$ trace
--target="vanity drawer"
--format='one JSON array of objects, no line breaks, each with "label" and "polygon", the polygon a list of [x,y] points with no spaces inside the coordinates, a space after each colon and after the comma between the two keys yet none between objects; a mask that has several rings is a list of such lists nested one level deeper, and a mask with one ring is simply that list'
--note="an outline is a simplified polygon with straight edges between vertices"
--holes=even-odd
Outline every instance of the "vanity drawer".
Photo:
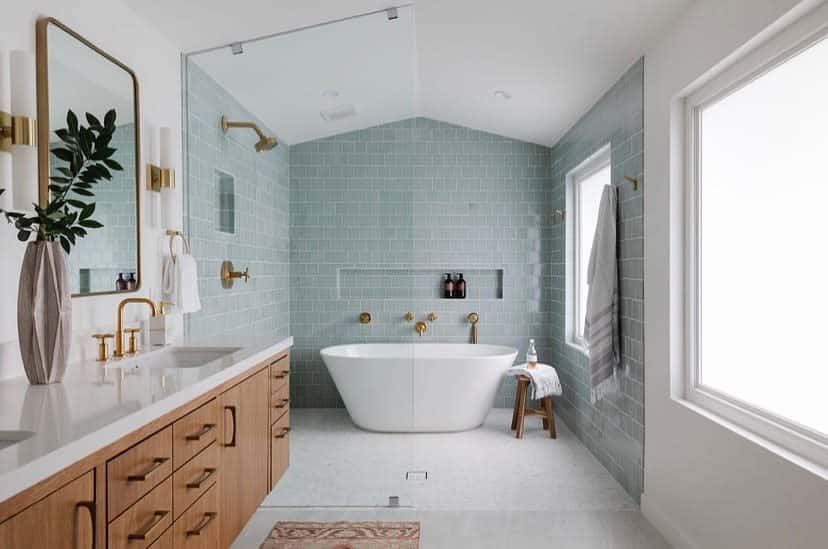
[{"label": "vanity drawer", "polygon": [[288,353],[287,355],[282,356],[270,364],[271,390],[274,391],[289,382],[290,370],[290,357]]},{"label": "vanity drawer", "polygon": [[284,414],[271,428],[271,488],[275,486],[289,466],[289,433],[290,429],[289,418],[289,414]]},{"label": "vanity drawer", "polygon": [[270,423],[272,424],[276,421],[289,410],[289,384],[286,383],[271,393],[270,400]]},{"label": "vanity drawer", "polygon": [[139,443],[107,462],[107,494],[108,518],[110,522],[136,501],[155,487],[171,474],[173,469],[173,460],[172,427],[170,426]]},{"label": "vanity drawer", "polygon": [[151,545],[173,522],[172,503],[172,479],[168,478],[142,498],[114,521],[110,523],[108,531],[108,549],[143,549]]},{"label": "vanity drawer", "polygon": [[219,549],[221,541],[220,529],[218,488],[215,484],[180,517],[176,520],[173,527],[174,533],[174,545],[176,549]]},{"label": "vanity drawer", "polygon": [[174,469],[178,469],[193,457],[216,440],[220,415],[218,402],[214,399],[180,419],[173,424],[173,455]]},{"label": "vanity drawer", "polygon": [[173,532],[173,528],[169,527],[148,549],[173,549],[174,547],[173,543],[174,539]]},{"label": "vanity drawer", "polygon": [[216,482],[219,468],[219,448],[218,443],[214,443],[173,474],[173,501],[174,515],[177,519],[184,511]]}]

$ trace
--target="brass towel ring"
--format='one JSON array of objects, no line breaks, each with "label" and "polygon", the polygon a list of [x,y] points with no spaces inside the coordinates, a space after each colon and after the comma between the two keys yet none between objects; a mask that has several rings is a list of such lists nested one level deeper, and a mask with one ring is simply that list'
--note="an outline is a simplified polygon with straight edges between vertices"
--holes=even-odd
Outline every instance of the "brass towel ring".
[{"label": "brass towel ring", "polygon": [[169,249],[171,258],[175,261],[175,255],[173,246],[175,238],[179,236],[182,240],[184,253],[190,255],[190,248],[189,243],[187,239],[181,231],[167,230],[166,233],[169,237]]}]

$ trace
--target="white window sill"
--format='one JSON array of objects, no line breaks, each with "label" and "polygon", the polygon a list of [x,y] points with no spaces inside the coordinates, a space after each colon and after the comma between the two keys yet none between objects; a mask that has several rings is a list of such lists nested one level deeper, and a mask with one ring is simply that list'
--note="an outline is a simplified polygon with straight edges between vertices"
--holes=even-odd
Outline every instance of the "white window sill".
[{"label": "white window sill", "polygon": [[[744,438],[762,448],[809,472],[828,481],[828,466],[794,451],[731,420],[699,404],[685,398],[672,396],[672,400],[684,408]],[[817,454],[822,452],[828,462],[828,450],[815,441],[801,437],[803,443],[810,445]],[[770,427],[775,429],[780,428],[768,420],[762,419]]]},{"label": "white window sill", "polygon": [[581,354],[585,357],[588,357],[589,354],[587,348],[582,344],[578,342],[570,340],[565,343],[571,349]]}]

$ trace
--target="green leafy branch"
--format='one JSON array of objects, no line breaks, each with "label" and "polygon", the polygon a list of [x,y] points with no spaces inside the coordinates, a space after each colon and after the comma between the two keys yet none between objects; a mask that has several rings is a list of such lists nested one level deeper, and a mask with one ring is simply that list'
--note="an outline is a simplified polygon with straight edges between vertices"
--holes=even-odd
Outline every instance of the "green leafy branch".
[{"label": "green leafy branch", "polygon": [[[111,171],[122,171],[122,166],[111,158],[117,150],[109,146],[116,127],[116,113],[114,109],[107,112],[102,123],[92,114],[86,113],[87,126],[82,125],[72,110],[67,113],[67,127],[54,132],[62,143],[50,150],[52,154],[67,165],[54,168],[57,175],[50,177],[49,191],[51,199],[45,208],[33,203],[34,213],[14,212],[0,209],[0,213],[18,230],[18,239],[23,242],[28,241],[32,233],[36,233],[37,241],[58,241],[68,254],[79,238],[87,236],[87,230],[103,228],[102,224],[91,217],[95,211],[96,204],[87,200],[94,197],[93,187],[102,181],[112,179]],[[1,196],[5,189],[0,189]]]}]

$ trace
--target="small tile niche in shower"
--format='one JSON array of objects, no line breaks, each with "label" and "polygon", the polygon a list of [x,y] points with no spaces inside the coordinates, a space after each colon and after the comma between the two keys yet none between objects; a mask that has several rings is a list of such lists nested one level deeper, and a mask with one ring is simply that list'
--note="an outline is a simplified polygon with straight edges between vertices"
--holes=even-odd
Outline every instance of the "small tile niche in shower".
[{"label": "small tile niche in shower", "polygon": [[216,179],[218,223],[217,224],[218,231],[235,235],[235,186],[234,177],[222,171],[216,170],[215,175]]}]

